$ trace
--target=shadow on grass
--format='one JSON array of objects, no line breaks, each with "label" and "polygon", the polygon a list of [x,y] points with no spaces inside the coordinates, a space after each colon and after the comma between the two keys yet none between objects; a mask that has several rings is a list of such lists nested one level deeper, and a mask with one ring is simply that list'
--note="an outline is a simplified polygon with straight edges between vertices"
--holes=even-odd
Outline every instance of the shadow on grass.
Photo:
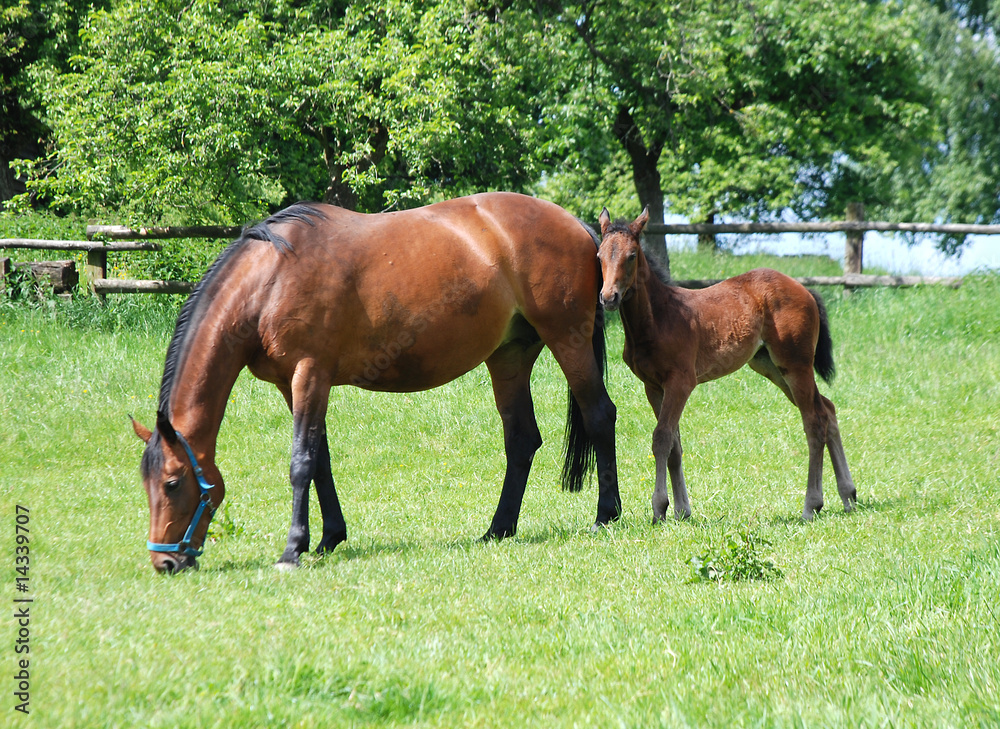
[{"label": "shadow on grass", "polygon": [[[854,510],[846,512],[838,498],[835,504],[825,505],[815,521],[824,521],[832,519],[850,519],[867,512],[878,513],[893,511],[898,508],[898,499],[891,498],[878,500],[870,497],[866,499],[861,499],[856,502]],[[805,526],[810,523],[802,520],[801,514],[776,515],[765,521],[771,526]]]}]

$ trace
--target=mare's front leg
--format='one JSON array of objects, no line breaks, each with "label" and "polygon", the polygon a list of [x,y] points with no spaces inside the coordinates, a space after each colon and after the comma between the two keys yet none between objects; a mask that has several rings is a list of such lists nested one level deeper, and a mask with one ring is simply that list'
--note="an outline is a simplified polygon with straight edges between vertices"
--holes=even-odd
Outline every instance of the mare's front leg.
[{"label": "mare's front leg", "polygon": [[674,515],[677,520],[690,518],[691,510],[682,465],[682,449],[679,430],[679,420],[694,384],[681,382],[678,376],[661,388],[647,386],[647,397],[655,411],[659,401],[658,422],[653,434],[652,448],[656,466],[656,481],[652,498],[653,518],[655,523],[666,519],[670,499],[667,493],[667,479],[669,475],[674,504]]},{"label": "mare's front leg", "polygon": [[[293,435],[290,480],[292,491],[292,519],[286,546],[276,566],[285,569],[298,566],[300,554],[307,551],[309,546],[309,487],[320,470],[318,466],[321,460],[320,456],[325,453],[328,470],[329,466],[328,447],[324,448],[326,443],[325,418],[330,387],[310,371],[312,367],[299,365],[291,383],[290,398],[293,415]],[[322,505],[325,496],[320,495]],[[331,477],[329,487],[333,487]]]},{"label": "mare's front leg", "polygon": [[324,427],[317,460],[314,482],[323,522],[323,534],[321,540],[316,549],[316,553],[332,552],[339,543],[346,541],[347,535],[346,525],[336,491],[332,471],[327,435]]}]

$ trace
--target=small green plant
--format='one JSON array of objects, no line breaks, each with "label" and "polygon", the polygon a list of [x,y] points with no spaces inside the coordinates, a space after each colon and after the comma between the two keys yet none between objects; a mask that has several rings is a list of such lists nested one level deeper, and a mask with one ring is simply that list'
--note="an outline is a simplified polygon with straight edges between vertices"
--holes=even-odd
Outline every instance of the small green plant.
[{"label": "small green plant", "polygon": [[719,546],[711,546],[702,554],[694,556],[690,561],[692,573],[689,583],[708,581],[770,580],[782,577],[782,572],[770,559],[762,559],[759,552],[762,547],[770,546],[770,542],[747,527],[724,535]]},{"label": "small green plant", "polygon": [[225,503],[216,513],[209,528],[208,537],[213,540],[217,540],[223,538],[241,536],[244,532],[244,527],[241,523],[237,523],[231,516],[229,510],[229,503]]}]

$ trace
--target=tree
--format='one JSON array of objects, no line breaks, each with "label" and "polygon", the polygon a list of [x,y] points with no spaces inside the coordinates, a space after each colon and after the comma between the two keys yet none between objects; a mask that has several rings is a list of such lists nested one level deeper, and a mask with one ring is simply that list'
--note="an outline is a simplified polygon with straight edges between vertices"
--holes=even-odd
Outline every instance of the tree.
[{"label": "tree", "polygon": [[84,24],[83,45],[74,70],[42,89],[55,146],[51,158],[24,166],[33,176],[32,189],[61,206],[144,220],[245,220],[296,198],[321,198],[352,208],[375,211],[392,204],[412,204],[442,193],[460,193],[481,187],[524,187],[536,174],[524,144],[533,122],[522,110],[529,106],[530,89],[523,66],[504,57],[498,15],[458,3],[411,0],[368,1],[332,6],[326,3],[169,1],[154,4],[125,0],[107,11],[92,13]]},{"label": "tree", "polygon": [[14,175],[10,162],[21,157],[35,157],[41,153],[40,143],[48,133],[41,121],[42,114],[38,97],[33,91],[34,83],[52,72],[66,70],[68,58],[75,52],[78,25],[77,20],[85,8],[102,5],[102,3],[76,0],[15,0],[0,9],[0,204],[24,190],[23,181]]},{"label": "tree", "polygon": [[[1000,1],[974,0],[966,3],[936,2],[921,14],[922,44],[929,60],[924,79],[933,91],[936,102],[933,106],[937,134],[924,143],[922,157],[899,169],[893,193],[884,203],[887,216],[908,219],[991,224],[1000,222],[1000,60],[995,31],[1000,20]],[[937,245],[944,251],[955,254],[965,242],[965,236],[941,236]]]},{"label": "tree", "polygon": [[589,86],[588,100],[603,129],[603,144],[613,138],[627,158],[639,204],[650,208],[651,220],[659,221],[668,201],[671,212],[702,218],[716,211],[756,218],[775,217],[788,209],[804,217],[841,216],[846,201],[878,199],[892,189],[891,178],[900,160],[919,157],[921,140],[930,136],[929,91],[921,81],[920,57],[916,49],[916,15],[894,5],[831,0],[806,4],[729,1],[718,3],[590,0],[549,6],[549,17],[573,37],[592,64],[582,66],[576,82]]}]

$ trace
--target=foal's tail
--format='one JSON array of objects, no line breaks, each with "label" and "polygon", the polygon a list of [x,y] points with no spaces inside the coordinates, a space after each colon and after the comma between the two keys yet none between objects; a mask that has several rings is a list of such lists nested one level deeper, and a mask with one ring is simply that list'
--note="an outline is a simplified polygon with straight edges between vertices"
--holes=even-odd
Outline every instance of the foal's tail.
[{"label": "foal's tail", "polygon": [[[565,445],[565,459],[562,471],[562,483],[565,490],[576,492],[581,491],[586,477],[596,466],[596,454],[593,442],[586,432],[581,408],[573,394],[569,390]],[[598,305],[596,310],[593,331],[591,339],[594,354],[600,370],[602,378],[606,376],[607,362],[603,308]]]},{"label": "foal's tail", "polygon": [[826,383],[832,383],[836,373],[833,357],[833,345],[829,327],[827,311],[823,299],[816,291],[808,290],[815,300],[819,310],[820,320],[820,330],[814,360],[814,369]]}]

